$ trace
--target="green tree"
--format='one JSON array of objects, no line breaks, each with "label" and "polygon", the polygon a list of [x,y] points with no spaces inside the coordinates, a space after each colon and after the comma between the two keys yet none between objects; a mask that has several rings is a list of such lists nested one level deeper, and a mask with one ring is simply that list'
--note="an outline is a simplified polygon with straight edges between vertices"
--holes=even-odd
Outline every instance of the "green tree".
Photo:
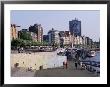
[{"label": "green tree", "polygon": [[21,40],[19,39],[13,39],[11,42],[11,46],[16,46],[16,47],[21,45]]},{"label": "green tree", "polygon": [[37,47],[38,46],[41,46],[43,44],[40,42],[36,42]]},{"label": "green tree", "polygon": [[20,39],[27,40],[32,40],[31,34],[28,32],[21,32],[20,35]]},{"label": "green tree", "polygon": [[25,47],[27,45],[27,41],[22,39],[13,39],[11,42],[11,46],[16,47],[20,47],[18,46]]},{"label": "green tree", "polygon": [[48,46],[49,45],[48,42],[44,41],[42,43],[43,46]]},{"label": "green tree", "polygon": [[37,46],[37,42],[36,41],[32,41],[32,45],[31,43],[32,46]]}]

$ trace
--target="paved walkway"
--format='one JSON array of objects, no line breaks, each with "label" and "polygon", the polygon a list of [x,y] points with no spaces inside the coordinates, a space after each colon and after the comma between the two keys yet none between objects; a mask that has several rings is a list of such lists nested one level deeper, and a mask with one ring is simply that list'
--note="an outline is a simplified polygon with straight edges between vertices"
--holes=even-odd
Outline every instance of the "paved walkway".
[{"label": "paved walkway", "polygon": [[34,77],[35,73],[35,71],[28,71],[24,68],[15,68],[11,70],[11,76],[14,77]]},{"label": "paved walkway", "polygon": [[79,66],[77,70],[76,71],[74,64],[74,62],[72,61],[68,61],[68,67],[69,68],[65,69],[62,67],[58,68],[54,68],[41,70],[27,71],[27,70],[23,68],[18,68],[10,70],[12,71],[11,74],[12,77],[97,77],[97,74],[95,73],[90,72],[86,70],[80,70]]},{"label": "paved walkway", "polygon": [[74,64],[74,62],[73,61],[69,61],[68,63],[68,67],[69,68],[65,69],[63,67],[51,69],[41,70],[37,70],[35,74],[35,77],[97,77],[97,74],[95,73],[90,72],[86,70],[80,70],[80,69],[79,67],[76,71]]}]

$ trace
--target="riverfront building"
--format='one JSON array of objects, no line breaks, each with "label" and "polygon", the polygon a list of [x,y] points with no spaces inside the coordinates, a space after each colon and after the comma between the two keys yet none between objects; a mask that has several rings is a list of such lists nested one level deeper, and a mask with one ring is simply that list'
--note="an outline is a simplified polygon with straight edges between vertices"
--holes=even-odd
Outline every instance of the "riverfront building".
[{"label": "riverfront building", "polygon": [[29,32],[31,32],[36,33],[37,39],[38,42],[42,42],[43,40],[43,29],[41,25],[42,24],[34,24],[34,26],[30,26],[29,28]]},{"label": "riverfront building", "polygon": [[11,37],[11,40],[14,39],[18,38],[18,33],[16,27],[18,27],[14,24],[11,24],[11,32],[10,30],[11,34],[10,33]]},{"label": "riverfront building", "polygon": [[54,28],[53,28],[48,32],[49,40],[49,44],[54,45],[52,44],[57,44],[57,46],[60,42],[59,31],[58,30],[54,30]]},{"label": "riverfront building", "polygon": [[37,38],[37,37],[36,33],[32,32],[29,32],[31,36],[33,41],[38,41]]},{"label": "riverfront building", "polygon": [[74,32],[75,37],[76,36],[81,36],[81,21],[80,21],[75,18],[75,20],[69,21],[69,29],[71,33],[72,36]]},{"label": "riverfront building", "polygon": [[60,31],[59,34],[60,38],[63,39],[63,44],[66,45],[72,45],[74,43],[73,40],[74,37],[70,34],[70,31]]}]

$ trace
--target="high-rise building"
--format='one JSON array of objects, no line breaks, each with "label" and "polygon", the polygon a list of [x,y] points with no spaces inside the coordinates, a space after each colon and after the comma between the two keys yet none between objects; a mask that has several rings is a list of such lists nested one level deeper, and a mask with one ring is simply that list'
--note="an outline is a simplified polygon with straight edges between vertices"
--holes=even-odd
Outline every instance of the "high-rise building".
[{"label": "high-rise building", "polygon": [[59,44],[60,43],[59,32],[60,31],[54,30],[53,28],[48,32],[49,40],[49,44]]},{"label": "high-rise building", "polygon": [[30,26],[29,28],[29,32],[33,32],[36,33],[37,37],[37,41],[40,42],[44,41],[43,40],[43,29],[41,25],[42,24],[34,24],[34,26]]},{"label": "high-rise building", "polygon": [[10,30],[11,36],[11,40],[14,39],[16,39],[18,37],[18,33],[16,27],[16,25],[15,24],[11,24],[11,32]]},{"label": "high-rise building", "polygon": [[74,34],[76,36],[81,36],[81,21],[80,21],[75,18],[75,20],[69,21],[69,29],[71,33],[72,36]]}]

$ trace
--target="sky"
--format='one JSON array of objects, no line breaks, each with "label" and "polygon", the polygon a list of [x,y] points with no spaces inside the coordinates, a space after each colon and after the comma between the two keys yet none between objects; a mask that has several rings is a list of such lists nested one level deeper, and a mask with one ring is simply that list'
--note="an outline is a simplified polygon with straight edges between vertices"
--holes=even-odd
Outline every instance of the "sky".
[{"label": "sky", "polygon": [[81,32],[82,36],[84,35],[91,38],[94,41],[99,41],[100,35],[100,11],[96,10],[91,11],[80,10],[76,11],[74,10],[68,11],[70,10],[65,11],[67,10],[50,10],[52,11],[44,10],[39,10],[41,11],[35,10],[12,10],[11,13],[11,24],[15,24],[20,26],[22,26],[17,29],[19,30],[24,29],[28,29],[30,25],[34,25],[36,23],[41,24],[43,28],[43,34],[47,34],[49,30],[51,30],[53,27],[55,30],[64,31],[69,30],[69,21],[74,20],[76,17],[80,22],[81,20]]}]

